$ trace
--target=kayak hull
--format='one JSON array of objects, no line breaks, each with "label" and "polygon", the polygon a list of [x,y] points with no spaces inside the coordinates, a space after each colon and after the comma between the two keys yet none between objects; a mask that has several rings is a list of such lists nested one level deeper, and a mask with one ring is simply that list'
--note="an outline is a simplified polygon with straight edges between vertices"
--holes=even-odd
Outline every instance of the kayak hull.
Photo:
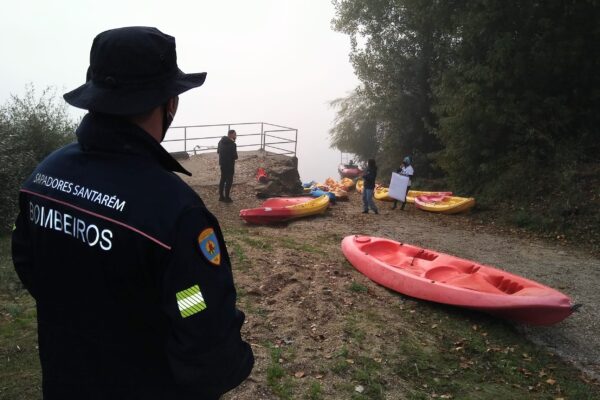
[{"label": "kayak hull", "polygon": [[312,189],[309,193],[311,196],[317,198],[325,195],[325,196],[329,197],[329,198],[331,202],[335,202],[336,200],[336,196],[333,192],[329,192],[321,189],[316,188],[318,189]]},{"label": "kayak hull", "polygon": [[520,276],[472,261],[387,239],[367,236],[346,236],[341,245],[343,253],[353,266],[376,283],[403,294],[425,300],[483,311],[504,318],[532,325],[551,325],[559,322],[571,315],[573,305],[569,297],[556,290]]},{"label": "kayak hull", "polygon": [[317,198],[308,197],[290,198],[272,198],[263,202],[262,206],[257,208],[240,210],[240,218],[251,224],[266,224],[282,222],[298,218],[324,213],[329,205],[329,198],[326,194]]},{"label": "kayak hull", "polygon": [[301,204],[310,201],[314,199],[314,197],[302,196],[300,197],[280,197],[270,198],[264,201],[261,205],[263,207],[269,207],[273,208],[284,207]]},{"label": "kayak hull", "polygon": [[353,179],[347,178],[342,178],[340,182],[340,183],[346,191],[348,191],[352,190],[355,186],[355,182]]},{"label": "kayak hull", "polygon": [[381,186],[377,186],[375,189],[374,194],[374,198],[377,200],[382,201],[391,202],[395,201],[395,199],[389,196],[389,188]]},{"label": "kayak hull", "polygon": [[407,203],[414,203],[417,196],[425,195],[428,196],[452,196],[453,193],[448,191],[427,191],[409,190],[407,194],[406,199]]},{"label": "kayak hull", "polygon": [[341,163],[338,167],[338,171],[340,175],[341,178],[356,178],[362,175],[362,170],[357,166],[352,166],[352,167],[342,164]]},{"label": "kayak hull", "polygon": [[364,192],[363,191],[364,185],[364,181],[362,178],[358,178],[360,179],[357,179],[355,187],[357,192],[360,193]]},{"label": "kayak hull", "polygon": [[417,208],[425,211],[434,212],[445,214],[454,214],[468,211],[475,206],[475,198],[467,198],[451,196],[417,196],[414,201]]}]

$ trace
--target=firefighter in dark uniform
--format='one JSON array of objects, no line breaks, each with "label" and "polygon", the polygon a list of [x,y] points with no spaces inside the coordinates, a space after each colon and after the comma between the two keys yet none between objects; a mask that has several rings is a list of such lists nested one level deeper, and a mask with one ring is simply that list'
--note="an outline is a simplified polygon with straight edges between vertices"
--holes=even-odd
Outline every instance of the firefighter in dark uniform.
[{"label": "firefighter in dark uniform", "polygon": [[237,135],[235,130],[229,130],[227,136],[222,137],[218,144],[217,151],[219,155],[219,161],[221,172],[221,176],[219,186],[219,201],[232,202],[230,195],[235,169],[235,162],[238,158],[236,140]]},{"label": "firefighter in dark uniform", "polygon": [[13,234],[13,260],[18,275],[36,301],[44,399],[214,399],[240,384],[251,372],[254,361],[251,348],[240,336],[245,314],[235,308],[236,296],[230,261],[218,221],[206,208],[199,196],[173,172],[189,174],[160,144],[177,109],[178,95],[204,83],[206,73],[184,74],[176,65],[175,39],[154,28],[132,27],[111,30],[98,34],[92,45],[86,84],[63,96],[70,105],[89,110],[77,130],[77,142],[54,152],[39,165],[20,190],[20,211]]}]

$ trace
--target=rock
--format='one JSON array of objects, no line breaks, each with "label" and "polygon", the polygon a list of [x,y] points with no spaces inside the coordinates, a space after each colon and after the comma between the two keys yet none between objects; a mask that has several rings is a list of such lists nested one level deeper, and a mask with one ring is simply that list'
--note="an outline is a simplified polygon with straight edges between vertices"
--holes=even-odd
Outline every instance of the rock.
[{"label": "rock", "polygon": [[297,159],[293,157],[278,156],[280,157],[269,157],[269,161],[265,167],[269,180],[267,183],[260,183],[256,182],[254,185],[257,197],[261,198],[296,195],[302,194],[303,190],[299,175],[297,168]]}]

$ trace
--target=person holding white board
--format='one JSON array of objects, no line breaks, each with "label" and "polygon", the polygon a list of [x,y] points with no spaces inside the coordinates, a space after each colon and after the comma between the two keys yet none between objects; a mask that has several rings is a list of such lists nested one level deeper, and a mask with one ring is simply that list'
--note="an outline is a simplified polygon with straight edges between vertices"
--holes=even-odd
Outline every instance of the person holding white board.
[{"label": "person holding white board", "polygon": [[[406,202],[406,196],[411,186],[411,179],[414,174],[414,170],[411,164],[411,157],[407,156],[403,158],[402,166],[396,172],[401,175],[408,177],[408,184],[406,188],[405,202],[402,202],[401,210],[405,210],[404,209]],[[394,200],[394,205],[393,203],[392,209],[396,209],[397,207],[398,200]]]}]

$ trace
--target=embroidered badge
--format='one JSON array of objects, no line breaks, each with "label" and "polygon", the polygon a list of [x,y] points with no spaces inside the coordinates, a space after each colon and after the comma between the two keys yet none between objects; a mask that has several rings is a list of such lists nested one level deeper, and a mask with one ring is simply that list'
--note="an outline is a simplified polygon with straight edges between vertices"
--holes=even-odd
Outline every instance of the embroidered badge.
[{"label": "embroidered badge", "polygon": [[202,294],[198,285],[196,285],[184,290],[176,293],[176,297],[180,313],[183,318],[185,318],[200,312],[204,310],[207,307],[202,295]]},{"label": "embroidered badge", "polygon": [[213,228],[206,228],[199,234],[198,238],[198,242],[201,252],[209,262],[216,266],[220,266],[221,257],[220,250],[217,238]]}]

